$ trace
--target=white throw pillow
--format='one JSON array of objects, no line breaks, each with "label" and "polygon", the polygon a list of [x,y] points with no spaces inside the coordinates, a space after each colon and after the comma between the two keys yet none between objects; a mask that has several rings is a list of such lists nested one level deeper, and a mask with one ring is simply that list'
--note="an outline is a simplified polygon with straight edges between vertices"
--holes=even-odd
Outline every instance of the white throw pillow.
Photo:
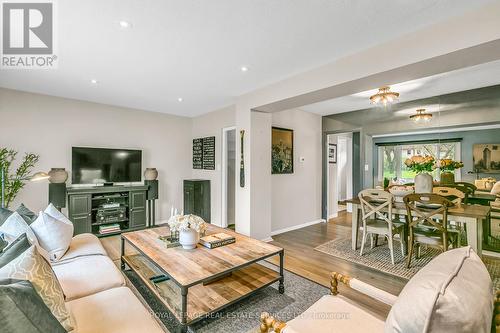
[{"label": "white throw pillow", "polygon": [[51,203],[50,203],[44,211],[47,214],[56,219],[66,223],[72,226],[73,226],[72,222],[61,212]]},{"label": "white throw pillow", "polygon": [[7,219],[0,227],[0,233],[3,233],[5,235],[5,239],[10,243],[16,239],[21,235],[25,233],[28,239],[31,244],[38,245],[38,242],[37,238],[30,227],[21,216],[17,212],[13,212]]},{"label": "white throw pillow", "polygon": [[71,222],[68,223],[55,218],[44,212],[40,212],[38,218],[30,225],[37,238],[42,248],[44,248],[49,254],[50,261],[58,261],[65,254],[69,247],[73,234],[73,226]]},{"label": "white throw pillow", "polygon": [[474,251],[469,246],[446,251],[435,258],[424,267],[406,284],[392,308],[385,323],[385,332],[420,333],[424,332],[429,333],[453,332],[457,333],[480,332],[489,332],[492,321],[493,305],[493,287],[491,278],[484,264]]}]

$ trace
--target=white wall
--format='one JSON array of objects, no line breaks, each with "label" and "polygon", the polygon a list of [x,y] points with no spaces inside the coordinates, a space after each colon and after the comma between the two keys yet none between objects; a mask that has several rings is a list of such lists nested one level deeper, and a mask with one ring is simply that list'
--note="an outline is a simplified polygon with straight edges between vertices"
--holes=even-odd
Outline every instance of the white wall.
[{"label": "white wall", "polygon": [[[272,114],[272,126],[294,129],[294,174],[272,175],[272,234],[297,226],[321,220],[321,165],[322,161],[321,125],[321,116],[298,110],[289,110]],[[270,160],[270,149],[267,153]],[[304,157],[303,163],[299,160]]]},{"label": "white wall", "polygon": [[[215,136],[216,152],[215,150],[216,170],[204,170],[192,169],[192,147],[190,147],[188,152],[191,157],[189,160],[189,169],[191,173],[191,177],[195,179],[206,179],[210,180],[211,186],[211,223],[218,225],[222,223],[221,218],[222,200],[221,202],[222,190],[222,128],[235,126],[235,109],[233,105],[198,117],[192,118],[192,122],[191,139],[206,137],[211,136]],[[193,143],[190,139],[190,145]],[[238,132],[236,137],[239,137]]]},{"label": "white wall", "polygon": [[[34,171],[47,171],[52,167],[63,167],[71,171],[71,146],[82,146],[143,149],[143,170],[147,167],[156,167],[159,172],[159,193],[157,221],[169,218],[171,206],[182,207],[182,179],[191,177],[191,119],[187,118],[105,105],[4,89],[0,89],[0,146],[17,150],[21,158],[26,151],[40,154],[40,159]],[[11,206],[15,207],[23,201],[30,209],[37,211],[45,207],[48,201],[48,187],[47,182],[28,183]]]}]

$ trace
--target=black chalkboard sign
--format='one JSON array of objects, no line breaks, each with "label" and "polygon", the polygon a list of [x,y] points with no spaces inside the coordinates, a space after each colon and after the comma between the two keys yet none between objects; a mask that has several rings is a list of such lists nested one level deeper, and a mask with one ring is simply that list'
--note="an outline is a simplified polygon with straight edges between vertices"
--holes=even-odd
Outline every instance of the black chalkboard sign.
[{"label": "black chalkboard sign", "polygon": [[210,170],[215,170],[215,136],[211,136],[213,137],[207,137],[203,138],[203,169]]},{"label": "black chalkboard sign", "polygon": [[203,139],[199,138],[200,139],[193,139],[193,155],[192,159],[193,165],[193,169],[203,169]]}]

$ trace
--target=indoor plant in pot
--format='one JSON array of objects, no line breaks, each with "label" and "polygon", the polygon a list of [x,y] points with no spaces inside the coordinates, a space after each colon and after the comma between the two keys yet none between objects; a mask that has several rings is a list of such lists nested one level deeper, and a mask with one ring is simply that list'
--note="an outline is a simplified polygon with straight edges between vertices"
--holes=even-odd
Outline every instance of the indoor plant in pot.
[{"label": "indoor plant in pot", "polygon": [[412,171],[418,173],[415,177],[414,186],[415,193],[432,193],[433,183],[433,177],[428,172],[432,172],[435,167],[434,163],[435,159],[431,156],[422,156],[418,155],[412,157],[405,160],[405,165]]},{"label": "indoor plant in pot", "polygon": [[187,215],[175,215],[170,218],[168,222],[171,232],[179,231],[179,242],[184,249],[195,249],[200,237],[200,233],[203,233],[206,229],[205,221],[201,217],[194,215],[191,214]]},{"label": "indoor plant in pot", "polygon": [[439,159],[436,164],[435,167],[440,169],[441,173],[440,178],[440,183],[443,185],[451,185],[455,183],[454,172],[454,170],[458,169],[463,167],[465,165],[463,163],[458,161],[454,161],[451,159]]}]

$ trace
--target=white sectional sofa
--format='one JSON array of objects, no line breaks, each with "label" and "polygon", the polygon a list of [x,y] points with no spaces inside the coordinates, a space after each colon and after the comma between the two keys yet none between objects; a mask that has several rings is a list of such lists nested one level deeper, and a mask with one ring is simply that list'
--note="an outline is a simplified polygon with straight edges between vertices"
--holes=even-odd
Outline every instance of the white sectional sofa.
[{"label": "white sectional sofa", "polygon": [[142,332],[163,333],[164,331],[140,301],[125,284],[125,280],[121,272],[109,257],[97,237],[91,234],[79,234],[73,238],[68,250],[58,263],[51,265],[61,285],[66,297],[66,304],[71,313],[76,329],[74,333],[133,333]]}]

